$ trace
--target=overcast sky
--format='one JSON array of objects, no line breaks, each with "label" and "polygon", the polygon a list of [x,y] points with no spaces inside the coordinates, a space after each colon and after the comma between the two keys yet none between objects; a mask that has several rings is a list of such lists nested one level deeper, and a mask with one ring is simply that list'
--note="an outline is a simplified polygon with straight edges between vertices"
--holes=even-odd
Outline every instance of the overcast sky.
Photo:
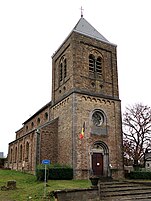
[{"label": "overcast sky", "polygon": [[150,26],[151,16],[151,0],[71,0],[0,0],[0,92],[1,96],[0,103],[0,152],[7,154],[8,148],[8,143],[15,140],[15,132],[22,127],[22,123],[26,120],[38,110],[51,100],[51,55],[55,52],[74,27],[80,18],[80,7],[82,6],[84,10],[84,18],[100,32],[104,36],[111,42],[117,45],[119,84],[120,99],[122,100],[122,113],[126,105],[141,102],[151,106],[150,82],[151,64],[151,30]]}]

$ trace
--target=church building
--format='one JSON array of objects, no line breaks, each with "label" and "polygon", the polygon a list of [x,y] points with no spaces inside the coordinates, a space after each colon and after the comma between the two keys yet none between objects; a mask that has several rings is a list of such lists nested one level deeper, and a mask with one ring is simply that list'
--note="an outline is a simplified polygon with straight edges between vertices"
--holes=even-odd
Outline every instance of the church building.
[{"label": "church building", "polygon": [[35,174],[36,166],[42,163],[42,160],[46,159],[50,160],[52,164],[64,164],[73,167],[74,179],[86,179],[92,174],[104,177],[112,177],[118,179],[123,177],[123,159],[122,136],[121,109],[121,102],[119,98],[118,81],[116,45],[110,42],[103,36],[88,22],[87,22],[82,15],[78,22],[71,32],[52,56],[52,100],[40,109],[28,119],[24,122],[22,127],[17,131],[15,140],[9,143],[8,160],[8,167],[12,169],[21,171],[23,170]]}]

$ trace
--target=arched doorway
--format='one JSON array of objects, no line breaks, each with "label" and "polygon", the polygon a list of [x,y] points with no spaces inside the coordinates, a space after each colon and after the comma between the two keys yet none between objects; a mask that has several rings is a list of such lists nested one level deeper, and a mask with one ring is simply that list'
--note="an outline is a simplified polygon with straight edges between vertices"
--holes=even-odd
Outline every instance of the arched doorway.
[{"label": "arched doorway", "polygon": [[108,177],[110,176],[109,161],[109,152],[108,147],[105,143],[101,141],[96,141],[98,142],[95,142],[91,148],[91,169],[93,174],[99,176]]}]

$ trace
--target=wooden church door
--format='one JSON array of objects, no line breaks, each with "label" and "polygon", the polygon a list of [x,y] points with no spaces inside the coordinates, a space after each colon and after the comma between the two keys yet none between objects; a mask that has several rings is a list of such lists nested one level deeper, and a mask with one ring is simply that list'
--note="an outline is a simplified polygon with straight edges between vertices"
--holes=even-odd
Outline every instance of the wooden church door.
[{"label": "wooden church door", "polygon": [[103,157],[102,153],[93,153],[92,158],[92,168],[94,175],[101,176],[99,175],[103,175]]}]

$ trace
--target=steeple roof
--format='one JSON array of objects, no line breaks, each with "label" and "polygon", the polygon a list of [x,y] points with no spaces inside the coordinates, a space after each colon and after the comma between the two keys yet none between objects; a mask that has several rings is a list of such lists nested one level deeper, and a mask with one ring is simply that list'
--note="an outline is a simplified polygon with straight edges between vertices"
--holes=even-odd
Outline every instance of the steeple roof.
[{"label": "steeple roof", "polygon": [[111,43],[102,35],[88,22],[87,22],[82,16],[76,25],[73,30],[75,32],[77,32],[90,37],[93,38],[95,38],[101,41],[108,43]]},{"label": "steeple roof", "polygon": [[[76,32],[89,37],[96,39],[109,44],[116,46],[116,45],[110,42],[101,34],[88,22],[83,18],[83,15],[81,15],[81,17],[76,25],[65,40],[64,41],[63,43],[68,39],[72,32]],[[60,45],[60,46],[56,52],[54,53],[52,57],[54,56],[61,47],[63,45]]]}]

